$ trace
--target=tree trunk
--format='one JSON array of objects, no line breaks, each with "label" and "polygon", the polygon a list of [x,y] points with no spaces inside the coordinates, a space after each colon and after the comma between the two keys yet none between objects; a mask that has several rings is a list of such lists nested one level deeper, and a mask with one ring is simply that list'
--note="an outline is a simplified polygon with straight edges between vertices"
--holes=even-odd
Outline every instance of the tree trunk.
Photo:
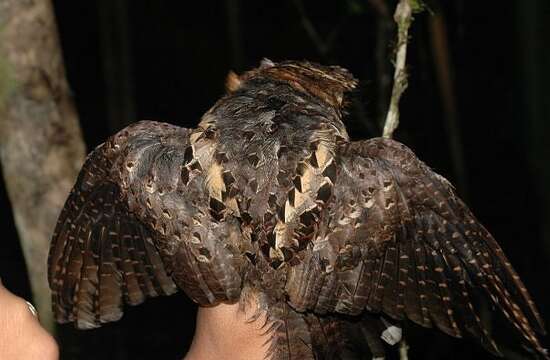
[{"label": "tree trunk", "polygon": [[85,147],[83,142],[76,112],[70,96],[70,90],[67,84],[52,6],[50,0],[0,0],[0,155],[6,187],[12,206],[16,225],[27,265],[34,301],[44,326],[52,331],[51,296],[47,281],[47,258],[50,240],[58,214],[74,182],[85,155]]}]

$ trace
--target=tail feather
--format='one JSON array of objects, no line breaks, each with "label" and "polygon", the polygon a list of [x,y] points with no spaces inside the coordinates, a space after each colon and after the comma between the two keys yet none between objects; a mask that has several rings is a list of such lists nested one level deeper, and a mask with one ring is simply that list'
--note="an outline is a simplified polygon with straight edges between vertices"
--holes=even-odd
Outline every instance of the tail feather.
[{"label": "tail feather", "polygon": [[331,315],[319,315],[308,312],[298,312],[285,303],[278,303],[270,308],[267,328],[270,335],[270,346],[267,357],[279,360],[301,359],[332,360],[350,360],[371,358],[385,358],[385,346],[381,335],[390,327],[397,329],[396,325],[383,320],[379,315],[364,314],[360,316],[346,317]]}]

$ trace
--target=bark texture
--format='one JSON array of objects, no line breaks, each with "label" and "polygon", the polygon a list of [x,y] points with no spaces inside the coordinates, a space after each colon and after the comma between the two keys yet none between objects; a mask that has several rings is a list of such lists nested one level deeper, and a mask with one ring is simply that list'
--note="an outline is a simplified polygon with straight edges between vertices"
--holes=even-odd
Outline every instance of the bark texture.
[{"label": "bark texture", "polygon": [[58,214],[76,177],[85,155],[85,146],[83,142],[76,112],[71,99],[70,90],[65,77],[64,68],[52,6],[50,0],[0,0],[0,156],[7,189],[12,206],[16,225],[27,265],[35,303],[42,322],[49,330],[53,329],[50,293],[47,281],[46,266],[50,240]]},{"label": "bark texture", "polygon": [[407,73],[405,68],[406,64],[408,37],[409,28],[412,22],[412,18],[413,8],[410,0],[400,0],[396,8],[394,15],[394,19],[397,24],[397,46],[395,58],[395,62],[394,81],[390,103],[384,126],[383,137],[387,138],[391,138],[399,123],[399,102],[408,85]]}]

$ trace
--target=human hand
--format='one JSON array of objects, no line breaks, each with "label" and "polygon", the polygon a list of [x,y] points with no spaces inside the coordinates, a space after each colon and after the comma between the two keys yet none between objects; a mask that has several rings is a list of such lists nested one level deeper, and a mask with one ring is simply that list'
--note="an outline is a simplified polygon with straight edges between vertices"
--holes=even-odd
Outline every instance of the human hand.
[{"label": "human hand", "polygon": [[57,344],[53,337],[45,330],[41,326],[37,318],[30,310],[25,300],[9,292],[0,282],[0,359],[21,360],[32,360],[36,359],[51,360],[56,360],[60,357]]}]

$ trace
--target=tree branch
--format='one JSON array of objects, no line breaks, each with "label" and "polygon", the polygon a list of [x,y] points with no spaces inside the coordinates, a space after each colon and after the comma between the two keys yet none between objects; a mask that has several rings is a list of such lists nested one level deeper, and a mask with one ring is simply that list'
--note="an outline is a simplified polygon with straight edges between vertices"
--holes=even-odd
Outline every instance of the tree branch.
[{"label": "tree branch", "polygon": [[325,38],[321,36],[307,14],[304,6],[302,0],[294,0],[294,4],[300,15],[300,19],[302,26],[313,43],[316,49],[322,58],[326,58],[331,51],[335,42],[339,35],[341,26],[345,21],[346,17],[342,18],[339,22],[330,32]]},{"label": "tree branch", "polygon": [[372,5],[378,14],[376,21],[376,35],[375,54],[377,94],[376,119],[376,124],[379,128],[383,128],[387,111],[388,110],[391,93],[392,82],[391,65],[388,61],[390,54],[390,39],[393,35],[395,27],[392,18],[391,14],[385,2],[378,0],[371,0]]},{"label": "tree branch", "polygon": [[413,8],[411,4],[412,0],[400,0],[396,8],[394,15],[394,20],[397,24],[398,29],[397,44],[397,48],[395,62],[394,81],[389,109],[387,114],[383,132],[383,137],[387,138],[391,138],[399,123],[399,102],[402,95],[408,85],[407,75],[405,67],[406,63],[408,32],[412,19]]},{"label": "tree branch", "polygon": [[409,346],[404,338],[400,341],[399,346],[399,352],[400,360],[408,360],[408,351],[410,347]]},{"label": "tree branch", "polygon": [[452,74],[451,61],[449,54],[448,39],[445,21],[443,14],[439,11],[429,18],[429,24],[430,36],[436,74],[441,96],[444,114],[445,125],[452,162],[457,185],[463,199],[468,201],[467,176],[466,167],[464,163],[463,149],[461,131],[459,121],[459,115],[456,104],[456,98],[454,92],[454,83]]},{"label": "tree branch", "polygon": [[134,83],[132,67],[130,26],[128,20],[128,0],[119,0],[115,1],[98,1],[99,15],[100,44],[102,54],[101,58],[102,62],[105,87],[104,88],[104,95],[107,111],[109,129],[111,133],[115,133],[136,120],[136,110],[134,98]]},{"label": "tree branch", "polygon": [[[412,20],[413,8],[418,9],[419,5],[411,0],[400,0],[396,8],[394,15],[394,20],[397,25],[397,46],[395,62],[394,80],[389,108],[384,126],[383,137],[387,138],[391,138],[399,123],[399,102],[402,95],[408,86],[408,82],[406,70],[406,62],[408,38],[408,33]],[[404,338],[399,342],[399,354],[400,360],[408,360],[408,354],[409,346]]]}]

